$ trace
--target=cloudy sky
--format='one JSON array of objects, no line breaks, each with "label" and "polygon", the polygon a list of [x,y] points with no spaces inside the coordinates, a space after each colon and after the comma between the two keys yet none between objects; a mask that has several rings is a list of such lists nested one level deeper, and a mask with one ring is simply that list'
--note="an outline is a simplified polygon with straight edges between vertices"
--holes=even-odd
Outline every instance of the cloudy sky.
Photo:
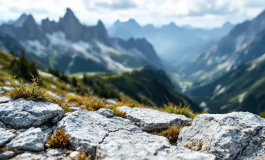
[{"label": "cloudy sky", "polygon": [[174,21],[178,25],[191,25],[197,27],[213,27],[222,25],[224,22],[229,21],[233,23],[237,23],[254,17],[260,13],[265,7],[265,0],[0,0],[0,20],[5,21],[18,18],[22,12],[30,14],[29,13],[33,14],[38,23],[42,19],[47,17],[57,21],[59,17],[63,16],[67,7],[72,9],[81,22],[88,24],[95,24],[99,18],[103,20],[106,25],[110,25],[118,19],[122,21],[126,21],[130,18],[134,18],[142,25],[149,23],[157,25],[167,24]]}]

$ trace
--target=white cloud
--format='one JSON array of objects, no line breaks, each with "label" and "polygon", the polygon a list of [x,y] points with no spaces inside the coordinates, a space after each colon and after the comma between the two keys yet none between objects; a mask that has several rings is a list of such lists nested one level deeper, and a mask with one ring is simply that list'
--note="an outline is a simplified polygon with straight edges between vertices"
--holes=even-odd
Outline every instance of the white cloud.
[{"label": "white cloud", "polygon": [[142,24],[152,23],[157,25],[166,24],[170,22],[174,22],[179,25],[187,24],[200,27],[207,27],[220,26],[226,21],[230,21],[234,23],[240,22],[246,19],[252,18],[262,11],[265,6],[264,0],[151,0],[153,1],[147,0],[11,0],[0,0],[0,20],[6,20],[18,18],[22,12],[28,13],[32,13],[37,20],[39,21],[44,18],[49,17],[50,19],[57,20],[65,13],[65,8],[70,7],[81,21],[88,24],[95,24],[99,18],[107,24],[112,24],[115,20],[119,19],[122,21],[127,20],[130,18],[134,18]]}]

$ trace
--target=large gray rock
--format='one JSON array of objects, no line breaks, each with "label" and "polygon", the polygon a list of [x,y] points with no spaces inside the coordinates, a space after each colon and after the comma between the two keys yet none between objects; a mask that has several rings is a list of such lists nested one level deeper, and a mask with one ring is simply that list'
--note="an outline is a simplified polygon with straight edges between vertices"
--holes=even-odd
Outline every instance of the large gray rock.
[{"label": "large gray rock", "polygon": [[26,131],[20,134],[9,143],[6,146],[6,148],[19,150],[28,151],[42,151],[44,150],[44,146],[47,141],[47,135],[43,133],[41,129],[39,128],[31,128]]},{"label": "large gray rock", "polygon": [[[179,147],[184,147],[188,145],[192,148],[198,148],[199,143],[202,142],[201,151],[203,151],[214,154],[219,159],[243,159],[247,158],[260,159],[265,158],[265,119],[261,118],[254,114],[247,112],[234,112],[227,114],[206,114],[198,115],[193,121],[191,126],[183,128],[180,133],[177,143]],[[190,145],[193,143],[194,145]]]},{"label": "large gray rock", "polygon": [[16,135],[13,130],[8,130],[1,128],[0,129],[0,147],[2,147],[8,142],[14,138],[16,137]]},{"label": "large gray rock", "polygon": [[185,155],[189,156],[194,153],[194,157],[189,159],[198,159],[199,156],[202,159],[214,159],[213,155],[185,150],[185,152],[183,149],[179,150],[170,145],[169,141],[164,137],[158,136],[143,132],[140,128],[136,126],[131,122],[129,120],[117,117],[109,118],[101,115],[96,112],[82,111],[78,111],[69,114],[59,122],[58,129],[64,128],[66,133],[71,135],[70,136],[71,149],[81,151],[88,151],[93,157],[97,156],[97,158],[102,159],[111,159],[115,160],[124,159],[163,159],[164,154],[168,153],[167,154],[168,159],[172,159],[171,157],[177,156],[176,154],[182,153],[181,157],[186,160]]},{"label": "large gray rock", "polygon": [[29,101],[22,99],[16,99],[18,100],[11,101],[7,103],[0,104],[0,121],[1,121],[8,127],[17,129],[24,128],[36,127],[47,123],[56,123],[62,118],[64,114],[64,110],[59,106],[56,104],[51,103],[47,102],[39,102]]},{"label": "large gray rock", "polygon": [[184,116],[185,115],[171,114],[167,113],[156,110],[143,108],[133,108],[125,106],[121,107],[116,108],[121,111],[126,112],[127,114],[126,118],[132,121],[144,131],[153,131],[159,129],[165,129],[169,127],[169,126],[176,125],[180,126],[187,123],[192,121],[191,119]]}]

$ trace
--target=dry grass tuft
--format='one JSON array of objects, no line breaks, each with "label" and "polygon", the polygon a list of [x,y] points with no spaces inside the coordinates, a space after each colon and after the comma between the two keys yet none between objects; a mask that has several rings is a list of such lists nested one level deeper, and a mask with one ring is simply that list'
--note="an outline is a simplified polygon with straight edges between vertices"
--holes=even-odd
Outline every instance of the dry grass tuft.
[{"label": "dry grass tuft", "polygon": [[48,143],[51,149],[52,148],[59,148],[68,149],[70,145],[70,135],[65,133],[64,128],[60,130],[56,130],[54,134],[50,139]]},{"label": "dry grass tuft", "polygon": [[171,143],[176,143],[177,140],[180,132],[183,127],[184,126],[178,127],[180,126],[170,126],[168,129],[163,131],[158,134],[158,135],[166,137]]},{"label": "dry grass tuft", "polygon": [[189,118],[193,118],[194,117],[194,113],[190,108],[190,106],[188,106],[180,104],[179,106],[175,106],[172,102],[170,102],[166,105],[164,105],[165,109],[166,112],[171,113],[184,115]]},{"label": "dry grass tuft", "polygon": [[195,141],[193,140],[191,144],[187,144],[183,147],[196,151],[201,151],[203,146],[203,142],[201,141]]},{"label": "dry grass tuft", "polygon": [[78,159],[79,160],[90,160],[91,158],[91,156],[87,156],[86,153],[82,152],[80,154],[79,152]]},{"label": "dry grass tuft", "polygon": [[113,107],[111,108],[113,111],[114,116],[121,117],[122,118],[126,118],[127,115],[126,112],[120,111],[116,108],[118,107]]},{"label": "dry grass tuft", "polygon": [[63,99],[60,99],[52,97],[46,90],[40,87],[39,86],[39,79],[37,79],[33,77],[31,85],[26,85],[22,82],[18,85],[17,86],[11,78],[9,78],[10,83],[11,81],[11,85],[13,88],[13,90],[9,91],[7,94],[7,96],[11,97],[13,99],[17,99],[22,98],[31,101],[39,101],[55,103],[62,107],[63,108],[65,112],[70,112],[71,110],[67,104],[66,103],[65,104]]},{"label": "dry grass tuft", "polygon": [[100,100],[92,99],[91,100],[86,102],[85,105],[86,109],[90,111],[94,111],[98,110],[102,108],[106,108],[106,104],[102,101],[104,100]]}]

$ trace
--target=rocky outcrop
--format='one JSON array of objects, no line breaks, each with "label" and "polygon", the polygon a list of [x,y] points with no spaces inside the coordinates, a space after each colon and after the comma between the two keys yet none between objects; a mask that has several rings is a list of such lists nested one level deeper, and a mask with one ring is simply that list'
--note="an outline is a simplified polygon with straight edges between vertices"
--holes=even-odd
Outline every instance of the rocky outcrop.
[{"label": "rocky outcrop", "polygon": [[20,134],[9,143],[6,146],[6,148],[17,150],[30,151],[42,151],[44,150],[44,146],[46,142],[48,137],[47,136],[40,128],[31,128],[26,131]]},{"label": "rocky outcrop", "polygon": [[264,159],[265,157],[264,150],[265,152],[265,119],[261,118],[254,114],[247,112],[235,112],[227,114],[203,114],[196,117],[191,126],[183,128],[180,133],[177,143],[179,147],[186,147],[195,149],[214,154],[219,159]]},{"label": "rocky outcrop", "polygon": [[16,136],[13,130],[8,130],[1,128],[0,129],[0,147],[2,147],[8,142],[14,138],[16,137]]},{"label": "rocky outcrop", "polygon": [[144,131],[152,131],[162,129],[166,129],[170,126],[176,125],[181,126],[187,123],[192,121],[191,119],[184,116],[185,115],[170,114],[165,112],[161,112],[157,110],[142,108],[133,108],[125,106],[121,107],[116,108],[121,111],[126,112],[126,118],[132,121]]},{"label": "rocky outcrop", "polygon": [[40,126],[44,124],[54,124],[58,122],[63,116],[64,115],[64,111],[61,107],[56,104],[51,103],[47,102],[39,102],[29,101],[22,99],[16,99],[18,100],[14,100],[7,103],[1,103],[0,106],[0,121],[5,124],[6,127],[17,129],[23,128],[27,128]]},{"label": "rocky outcrop", "polygon": [[189,150],[178,149],[170,145],[169,141],[163,137],[154,135],[141,131],[141,129],[128,120],[118,117],[108,118],[99,114],[95,112],[83,111],[79,111],[68,114],[58,125],[58,129],[64,128],[66,133],[70,134],[71,138],[70,137],[71,148],[72,150],[85,151],[89,151],[93,157],[97,156],[97,158],[102,159],[164,159],[164,156],[168,157],[168,159],[173,159],[177,157],[180,159],[190,159],[185,156],[189,155],[191,159],[198,159],[199,156],[202,159],[214,159],[213,155],[197,152],[193,152]]}]

